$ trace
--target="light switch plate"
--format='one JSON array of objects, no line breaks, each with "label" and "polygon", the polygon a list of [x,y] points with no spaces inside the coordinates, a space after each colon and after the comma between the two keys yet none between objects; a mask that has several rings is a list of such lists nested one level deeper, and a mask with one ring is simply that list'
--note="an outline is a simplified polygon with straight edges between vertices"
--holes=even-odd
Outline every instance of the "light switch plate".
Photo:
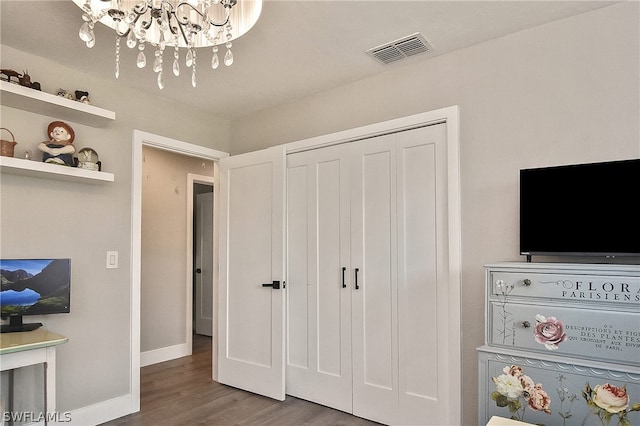
[{"label": "light switch plate", "polygon": [[116,251],[107,251],[106,260],[106,268],[109,269],[114,269],[118,268],[118,252]]}]

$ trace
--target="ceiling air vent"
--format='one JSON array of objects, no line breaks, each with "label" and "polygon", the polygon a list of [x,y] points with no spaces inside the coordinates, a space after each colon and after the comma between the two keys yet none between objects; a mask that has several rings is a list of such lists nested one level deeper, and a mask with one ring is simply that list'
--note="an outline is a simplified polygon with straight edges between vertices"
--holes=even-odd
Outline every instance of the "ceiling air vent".
[{"label": "ceiling air vent", "polygon": [[431,50],[431,47],[423,36],[419,33],[413,34],[383,45],[378,46],[365,51],[366,53],[382,63],[387,64],[418,54],[427,52]]}]

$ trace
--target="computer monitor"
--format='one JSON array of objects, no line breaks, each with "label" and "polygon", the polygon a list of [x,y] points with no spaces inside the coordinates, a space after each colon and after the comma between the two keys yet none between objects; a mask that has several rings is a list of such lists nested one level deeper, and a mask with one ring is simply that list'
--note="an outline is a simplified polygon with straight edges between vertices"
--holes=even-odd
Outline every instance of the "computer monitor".
[{"label": "computer monitor", "polygon": [[70,313],[71,259],[0,259],[0,316],[4,319],[9,318],[9,324],[2,324],[1,333],[10,332],[31,331],[43,325],[40,323],[23,323],[23,315],[41,315],[65,313]]}]

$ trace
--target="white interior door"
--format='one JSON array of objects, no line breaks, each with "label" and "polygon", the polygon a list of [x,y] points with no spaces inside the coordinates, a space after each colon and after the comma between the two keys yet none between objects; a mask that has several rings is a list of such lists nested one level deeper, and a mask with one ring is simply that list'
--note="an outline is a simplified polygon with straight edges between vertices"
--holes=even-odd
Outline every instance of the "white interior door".
[{"label": "white interior door", "polygon": [[396,195],[394,135],[386,135],[371,139],[353,143],[351,221],[352,277],[354,281],[352,311],[353,325],[353,414],[392,424],[397,407],[398,363],[397,338],[397,326],[396,229]]},{"label": "white interior door", "polygon": [[213,302],[214,298],[213,241],[213,192],[198,194],[196,197],[196,202],[194,262],[195,274],[194,273],[195,301],[195,333],[201,335],[212,336],[213,332]]},{"label": "white interior door", "polygon": [[399,359],[397,423],[431,425],[453,424],[450,412],[460,401],[451,399],[451,389],[455,388],[450,372],[458,366],[451,360],[453,343],[460,337],[457,329],[452,336],[449,326],[450,313],[456,302],[449,297],[448,252],[448,188],[446,152],[446,124],[439,124],[397,134],[397,190],[398,282],[398,355]]},{"label": "white interior door", "polygon": [[349,226],[350,222],[349,143],[326,148],[291,154],[287,157],[287,251],[288,255],[287,268],[287,353],[286,386],[288,394],[350,412],[352,408],[351,341],[351,295]]},{"label": "white interior door", "polygon": [[287,251],[288,255],[286,388],[288,394],[333,407],[384,423],[434,425],[449,424],[449,350],[451,337],[446,323],[450,307],[448,298],[446,125],[440,124],[359,141],[291,154],[287,157]]},{"label": "white interior door", "polygon": [[284,197],[285,159],[283,146],[225,158],[220,161],[220,195],[219,199],[220,239],[220,293],[218,373],[219,382],[277,399],[284,400],[284,270]]},{"label": "white interior door", "polygon": [[457,402],[450,399],[450,373],[449,348],[458,336],[451,336],[448,324],[453,302],[449,300],[447,198],[446,125],[440,124],[384,136],[354,144],[356,154],[352,169],[352,267],[358,279],[358,287],[353,293],[353,414],[385,423],[432,425],[451,424],[450,407]]}]

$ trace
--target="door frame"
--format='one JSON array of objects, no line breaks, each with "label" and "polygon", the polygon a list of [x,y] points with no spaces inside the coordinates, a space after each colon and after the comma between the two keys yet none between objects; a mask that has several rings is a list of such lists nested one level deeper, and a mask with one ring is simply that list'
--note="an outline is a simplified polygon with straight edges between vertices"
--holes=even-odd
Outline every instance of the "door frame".
[{"label": "door frame", "polygon": [[[131,412],[140,412],[140,364],[141,308],[141,242],[142,220],[142,183],[143,161],[143,145],[183,155],[214,161],[214,181],[217,176],[217,161],[230,154],[224,152],[178,140],[138,130],[133,130],[132,141],[131,214],[131,262],[130,325],[131,329],[130,336],[130,382]],[[216,190],[218,186],[214,185],[214,200],[217,196]],[[214,220],[216,220],[216,209],[214,204]],[[187,339],[191,339],[191,333],[187,333]],[[214,362],[214,377],[217,372]]]}]

